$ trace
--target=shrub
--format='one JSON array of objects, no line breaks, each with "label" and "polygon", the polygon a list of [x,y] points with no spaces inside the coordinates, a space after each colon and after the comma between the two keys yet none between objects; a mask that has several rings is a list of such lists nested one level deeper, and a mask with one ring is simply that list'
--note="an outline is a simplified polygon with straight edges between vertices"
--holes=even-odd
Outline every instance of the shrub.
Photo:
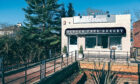
[{"label": "shrub", "polygon": [[63,51],[64,54],[68,53],[67,52],[67,48],[68,47],[64,46]]},{"label": "shrub", "polygon": [[[103,65],[102,70],[99,70],[99,72],[96,68],[98,67],[96,66],[96,62],[95,64],[94,62],[95,70],[93,70],[91,75],[92,79],[94,82],[94,84],[118,84],[119,78],[120,77],[118,77],[116,72],[113,72],[109,69],[112,67],[110,66],[112,65],[108,64],[108,67],[111,67],[107,69],[109,70],[107,72],[105,69],[105,62]],[[99,65],[101,64],[97,64],[98,65]]]},{"label": "shrub", "polygon": [[79,53],[82,54],[83,54],[83,47],[81,45],[80,48]]}]

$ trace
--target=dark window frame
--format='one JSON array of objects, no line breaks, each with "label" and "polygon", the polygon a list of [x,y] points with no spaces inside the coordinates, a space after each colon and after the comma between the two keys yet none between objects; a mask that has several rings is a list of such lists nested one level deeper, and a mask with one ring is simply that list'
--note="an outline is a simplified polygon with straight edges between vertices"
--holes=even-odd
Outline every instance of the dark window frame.
[{"label": "dark window frame", "polygon": [[[97,44],[97,36],[86,36],[85,39],[85,48],[95,48],[95,47]],[[92,44],[90,45],[93,45],[93,47],[87,47],[87,40],[89,38],[95,38],[95,42],[94,45]],[[88,41],[88,43],[89,45],[90,43]]]},{"label": "dark window frame", "polygon": [[[69,44],[72,45],[77,45],[77,36],[73,35],[69,37]],[[75,40],[75,41],[74,42],[74,40]]]}]

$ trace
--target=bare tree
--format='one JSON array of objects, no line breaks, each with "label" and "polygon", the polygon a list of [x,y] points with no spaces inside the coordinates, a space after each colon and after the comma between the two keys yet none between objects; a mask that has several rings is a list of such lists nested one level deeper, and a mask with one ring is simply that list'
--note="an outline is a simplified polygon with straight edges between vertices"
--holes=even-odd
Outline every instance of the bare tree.
[{"label": "bare tree", "polygon": [[1,29],[6,28],[12,25],[9,24],[7,23],[0,23],[0,27]]},{"label": "bare tree", "polygon": [[129,9],[127,10],[123,10],[122,14],[130,14],[130,10]]}]

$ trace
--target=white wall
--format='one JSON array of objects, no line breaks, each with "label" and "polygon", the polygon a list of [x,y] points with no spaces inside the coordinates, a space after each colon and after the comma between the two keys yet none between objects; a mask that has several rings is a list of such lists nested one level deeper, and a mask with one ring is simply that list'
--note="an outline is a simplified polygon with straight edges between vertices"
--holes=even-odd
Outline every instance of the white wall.
[{"label": "white wall", "polygon": [[[62,28],[61,30],[62,32],[61,39],[62,37],[61,41],[62,39],[61,44],[61,45],[62,50],[65,45],[67,46],[68,44],[67,40],[68,41],[67,35],[66,37],[65,33],[65,29],[70,28],[87,28],[102,27],[122,27],[126,28],[126,37],[123,37],[122,40],[122,51],[130,51],[130,45],[131,47],[130,38],[130,29],[131,23],[130,25],[131,16],[128,14],[124,15],[116,15],[116,21],[111,23],[100,23],[102,22],[98,23],[85,23],[81,24],[83,23],[78,23],[74,24],[73,17],[63,18],[62,17],[62,22],[61,26],[62,24]],[[85,38],[83,37],[79,37],[78,40],[78,47],[79,49],[80,45],[83,45],[83,48],[85,48]],[[66,25],[63,24],[66,22]]]}]

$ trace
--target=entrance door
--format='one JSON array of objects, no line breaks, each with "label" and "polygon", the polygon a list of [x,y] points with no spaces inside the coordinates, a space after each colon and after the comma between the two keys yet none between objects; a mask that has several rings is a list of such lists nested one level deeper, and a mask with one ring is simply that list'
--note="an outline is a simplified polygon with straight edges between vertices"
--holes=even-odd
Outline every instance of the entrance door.
[{"label": "entrance door", "polygon": [[78,50],[77,41],[77,36],[70,36],[69,39],[69,52],[71,52],[77,50]]},{"label": "entrance door", "polygon": [[103,48],[107,48],[108,46],[108,36],[102,36],[101,38],[102,46]]}]

